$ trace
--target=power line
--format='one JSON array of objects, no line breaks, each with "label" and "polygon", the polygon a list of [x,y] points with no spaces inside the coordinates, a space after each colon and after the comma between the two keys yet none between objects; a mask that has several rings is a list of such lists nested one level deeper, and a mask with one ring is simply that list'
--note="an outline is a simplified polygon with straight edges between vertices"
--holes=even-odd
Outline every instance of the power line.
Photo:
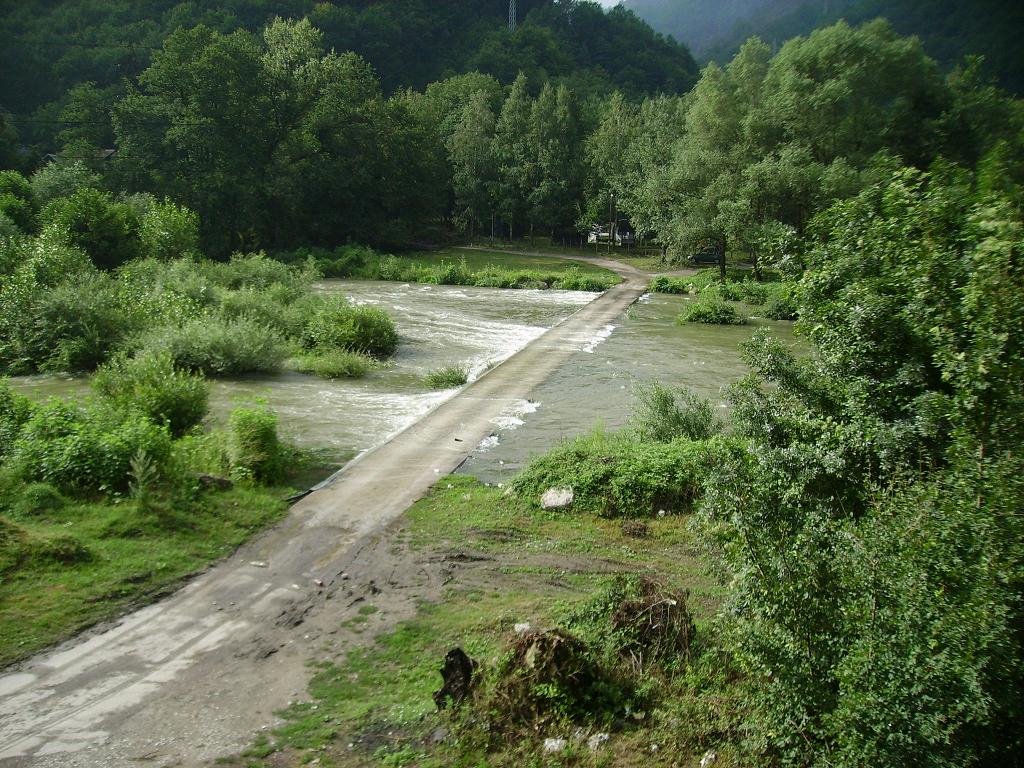
[{"label": "power line", "polygon": [[123,43],[90,43],[70,41],[56,41],[28,40],[16,38],[12,38],[4,42],[11,44],[49,48],[75,48],[98,49],[116,49],[160,51],[164,49],[160,46],[144,45],[140,43],[127,42]]}]

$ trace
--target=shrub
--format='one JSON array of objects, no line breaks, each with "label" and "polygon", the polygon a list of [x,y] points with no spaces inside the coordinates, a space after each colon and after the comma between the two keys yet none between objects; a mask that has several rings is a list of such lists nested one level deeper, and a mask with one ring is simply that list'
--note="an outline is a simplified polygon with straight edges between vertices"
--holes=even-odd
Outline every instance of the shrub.
[{"label": "shrub", "polygon": [[119,411],[99,403],[80,405],[52,400],[35,409],[13,445],[10,461],[18,475],[26,480],[47,482],[66,492],[91,491],[113,492],[127,490],[132,457],[142,450],[159,465],[169,456],[171,441],[167,428],[154,424],[141,413]]},{"label": "shrub", "polygon": [[603,292],[613,286],[617,282],[615,278],[592,274],[585,274],[575,265],[558,274],[553,274],[541,282],[549,282],[551,287],[562,290],[571,290],[595,292]]},{"label": "shrub", "polygon": [[32,410],[31,402],[27,398],[12,391],[7,383],[0,379],[0,462],[4,459],[10,451],[23,426],[31,416]]},{"label": "shrub", "polygon": [[731,325],[741,325],[747,323],[746,318],[739,315],[734,307],[712,293],[702,295],[698,300],[692,302],[680,315],[678,319],[680,323],[693,322],[708,324]]},{"label": "shrub", "polygon": [[313,313],[304,330],[302,340],[305,348],[318,350],[339,349],[359,352],[376,356],[388,356],[397,349],[398,337],[393,321],[384,311],[371,307],[355,307],[342,300],[327,300]]},{"label": "shrub", "polygon": [[229,320],[206,316],[187,321],[182,326],[164,326],[153,330],[136,339],[132,344],[137,350],[168,354],[175,368],[216,376],[231,376],[245,373],[277,371],[287,355],[285,343],[278,332],[246,317]]},{"label": "shrub", "polygon": [[133,358],[120,357],[99,369],[93,379],[92,384],[97,393],[112,404],[125,409],[138,409],[156,423],[166,425],[173,436],[178,437],[201,422],[208,410],[209,387],[202,377],[175,368],[172,358],[168,352],[145,352]]},{"label": "shrub", "polygon": [[143,255],[160,260],[167,260],[180,257],[197,250],[199,242],[199,218],[194,212],[169,200],[165,200],[152,206],[141,218],[139,233]]},{"label": "shrub", "polygon": [[712,289],[705,289],[702,294],[710,290],[714,290],[718,295],[722,299],[733,302],[742,301],[744,297],[743,284],[739,282],[727,280],[718,284]]},{"label": "shrub", "polygon": [[731,450],[731,444],[720,438],[704,441],[676,440],[670,443],[641,443],[625,435],[608,435],[602,432],[595,432],[561,444],[544,456],[533,459],[514,481],[513,487],[521,495],[536,502],[548,488],[572,488],[574,495],[573,507],[609,516],[634,517],[650,515],[653,511],[685,512],[701,490],[707,467],[714,464],[718,453]]},{"label": "shrub", "polygon": [[39,370],[78,372],[92,370],[107,359],[111,352],[132,330],[131,320],[123,312],[116,283],[108,274],[94,272],[84,274],[48,290],[40,291],[33,310],[29,336],[23,342],[25,352]]},{"label": "shrub", "polygon": [[35,231],[37,226],[37,203],[35,195],[28,181],[16,170],[0,171],[0,213],[7,217],[23,232],[29,233]]},{"label": "shrub", "polygon": [[467,383],[468,377],[468,368],[462,365],[451,365],[436,369],[428,373],[425,378],[425,382],[427,386],[433,389],[445,389],[458,387]]},{"label": "shrub", "polygon": [[72,196],[81,189],[86,188],[99,189],[101,182],[100,176],[94,173],[80,160],[69,162],[51,162],[37,170],[28,181],[40,205],[44,205],[56,198]]},{"label": "shrub", "polygon": [[777,320],[797,320],[799,309],[792,284],[779,284],[772,287],[767,299],[764,311],[766,317]]},{"label": "shrub", "polygon": [[138,216],[130,205],[113,201],[109,195],[94,189],[82,188],[69,197],[52,200],[43,209],[42,220],[66,235],[68,243],[84,250],[99,268],[111,269],[138,256],[140,249],[139,230],[140,224]]},{"label": "shrub", "polygon": [[277,416],[265,407],[237,408],[230,416],[227,455],[232,475],[240,479],[270,483],[277,481],[282,474],[281,457],[281,449],[277,435]]},{"label": "shrub", "polygon": [[31,483],[22,487],[18,490],[17,497],[12,506],[13,513],[20,517],[37,517],[61,510],[67,503],[63,495],[52,485],[48,483]]},{"label": "shrub", "polygon": [[685,294],[689,292],[690,282],[684,278],[674,278],[666,276],[656,276],[651,279],[649,286],[649,292],[668,294]]},{"label": "shrub", "polygon": [[369,373],[374,368],[374,361],[363,354],[341,350],[330,350],[321,352],[297,356],[291,361],[290,366],[296,371],[330,379],[343,378],[359,378]]},{"label": "shrub", "polygon": [[690,660],[696,636],[696,628],[688,606],[688,592],[674,589],[645,577],[629,574],[618,574],[592,598],[573,610],[568,619],[570,629],[600,648],[606,664],[624,664],[632,674],[641,675],[653,664],[669,669],[678,668]]},{"label": "shrub", "polygon": [[542,632],[532,631],[513,638],[493,676],[493,681],[485,695],[482,710],[488,713],[491,727],[512,737],[520,730],[535,733],[569,722],[588,723],[607,728],[625,708],[637,703],[637,693],[630,681],[601,665],[592,647],[575,636],[560,630]]},{"label": "shrub", "polygon": [[316,268],[308,262],[301,268],[293,267],[267,257],[264,252],[249,254],[234,254],[228,262],[204,262],[202,266],[204,272],[211,283],[221,287],[235,290],[239,289],[264,290],[274,285],[285,286],[292,300],[302,295],[320,275]]},{"label": "shrub", "polygon": [[693,440],[706,440],[721,431],[722,426],[715,415],[711,402],[686,389],[672,389],[654,381],[647,384],[639,384],[634,387],[634,396],[637,402],[631,422],[632,426],[640,440],[667,443],[678,438]]},{"label": "shrub", "polygon": [[[220,312],[223,317],[231,319],[243,317],[274,329],[284,335],[299,333],[304,325],[302,317],[297,324],[294,312],[290,311],[288,299],[280,297],[281,292],[273,289],[257,290],[247,288],[238,290],[227,290],[220,294]],[[282,287],[276,284],[276,288]]]},{"label": "shrub", "polygon": [[6,213],[0,212],[0,275],[8,274],[14,271],[17,263],[11,256],[12,250],[11,245],[15,245],[24,233]]},{"label": "shrub", "polygon": [[769,284],[758,282],[752,280],[748,280],[738,284],[740,296],[740,300],[746,302],[747,304],[759,306],[764,304],[767,300],[771,289]]}]

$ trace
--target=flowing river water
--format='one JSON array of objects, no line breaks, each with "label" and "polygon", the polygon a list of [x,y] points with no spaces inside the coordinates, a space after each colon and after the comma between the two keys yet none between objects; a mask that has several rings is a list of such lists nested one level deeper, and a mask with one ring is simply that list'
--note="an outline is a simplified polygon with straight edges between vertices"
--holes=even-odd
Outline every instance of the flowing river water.
[{"label": "flowing river water", "polygon": [[[278,414],[282,436],[302,446],[321,450],[329,462],[341,465],[354,456],[379,445],[456,392],[428,390],[421,381],[428,371],[449,364],[466,365],[474,376],[515,353],[545,331],[592,300],[596,294],[566,291],[510,290],[361,281],[326,280],[317,286],[318,291],[344,294],[356,303],[378,306],[393,316],[402,342],[391,363],[363,379],[330,381],[295,373],[213,382],[211,394],[211,418],[220,423],[235,406],[261,398]],[[506,482],[530,456],[542,453],[560,440],[589,430],[599,423],[612,429],[627,421],[632,407],[634,382],[652,380],[689,387],[724,407],[722,388],[745,373],[737,346],[758,324],[768,325],[785,340],[792,336],[790,323],[757,320],[746,326],[677,325],[675,319],[689,298],[654,294],[645,296],[617,321],[590,339],[581,339],[579,351],[527,400],[494,421],[494,434],[480,445],[462,469],[489,482]],[[12,378],[11,385],[34,398],[86,395],[89,390],[88,380],[54,375]]]}]

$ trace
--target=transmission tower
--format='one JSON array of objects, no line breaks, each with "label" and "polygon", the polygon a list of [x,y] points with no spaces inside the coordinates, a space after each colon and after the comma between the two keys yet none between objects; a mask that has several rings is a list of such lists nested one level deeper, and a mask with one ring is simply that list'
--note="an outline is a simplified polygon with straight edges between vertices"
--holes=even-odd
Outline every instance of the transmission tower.
[{"label": "transmission tower", "polygon": [[516,0],[510,0],[509,5],[509,17],[508,21],[509,27],[509,31],[513,33],[517,30],[517,5]]}]

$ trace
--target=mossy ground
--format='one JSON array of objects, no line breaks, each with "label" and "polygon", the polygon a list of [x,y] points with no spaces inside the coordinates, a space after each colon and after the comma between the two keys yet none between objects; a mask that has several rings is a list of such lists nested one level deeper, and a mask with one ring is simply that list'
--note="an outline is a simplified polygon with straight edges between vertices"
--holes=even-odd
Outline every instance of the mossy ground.
[{"label": "mossy ground", "polygon": [[[283,712],[284,726],[229,764],[254,768],[315,764],[321,766],[695,766],[709,748],[719,751],[717,766],[737,765],[730,743],[736,742],[735,682],[728,663],[714,649],[714,613],[725,592],[704,568],[685,517],[669,516],[648,520],[645,538],[633,538],[623,532],[623,522],[582,513],[544,512],[498,488],[458,475],[442,482],[410,511],[391,543],[407,558],[436,563],[439,556],[454,564],[441,602],[422,604],[415,618],[395,626],[380,625],[372,602],[346,621],[347,630],[359,632],[354,645],[333,662],[319,665],[309,688],[309,700]],[[590,731],[539,732],[497,744],[483,737],[469,710],[455,715],[437,711],[430,694],[441,686],[438,670],[447,651],[459,646],[487,669],[497,665],[515,624],[526,621],[536,628],[556,628],[620,573],[643,574],[689,591],[699,639],[694,660],[676,675],[657,675],[645,682],[652,694],[650,711],[628,716],[603,747],[593,751],[584,743]],[[545,754],[541,745],[547,737],[567,737],[570,746],[556,754]]]}]

